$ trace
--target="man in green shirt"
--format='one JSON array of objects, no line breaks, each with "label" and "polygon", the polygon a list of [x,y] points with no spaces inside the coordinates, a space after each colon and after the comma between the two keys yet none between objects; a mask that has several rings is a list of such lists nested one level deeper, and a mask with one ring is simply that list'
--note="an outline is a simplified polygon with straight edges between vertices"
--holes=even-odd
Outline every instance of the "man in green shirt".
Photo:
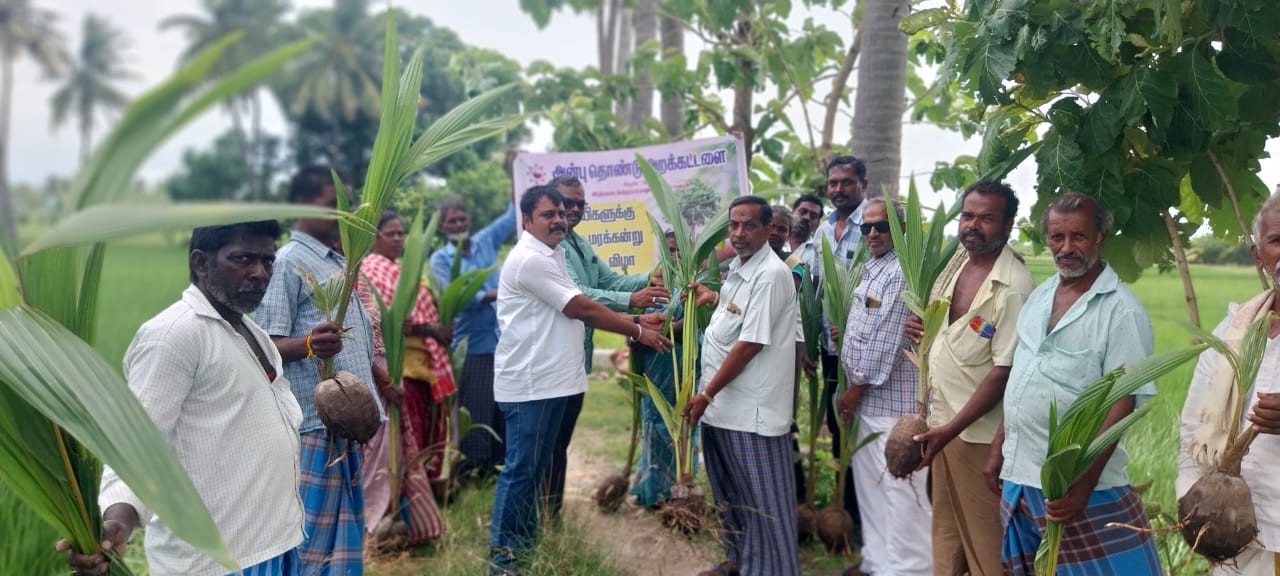
[{"label": "man in green shirt", "polygon": [[[589,298],[619,312],[642,309],[668,302],[670,295],[668,290],[660,286],[651,286],[649,273],[623,275],[615,272],[595,254],[593,247],[573,229],[582,221],[586,207],[584,190],[580,180],[573,176],[558,176],[550,183],[563,195],[568,231],[562,244],[565,248],[565,258],[568,275]],[[552,518],[558,518],[563,500],[568,446],[581,409],[584,395],[578,394],[569,398],[544,485],[547,491],[547,509]],[[592,367],[593,341],[593,329],[587,325],[584,338],[585,360],[584,370],[589,374]]]}]

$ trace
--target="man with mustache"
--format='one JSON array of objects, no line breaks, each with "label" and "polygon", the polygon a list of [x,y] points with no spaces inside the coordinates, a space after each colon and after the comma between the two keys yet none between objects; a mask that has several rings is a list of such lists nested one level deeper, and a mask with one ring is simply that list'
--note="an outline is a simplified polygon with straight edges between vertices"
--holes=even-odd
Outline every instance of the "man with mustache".
[{"label": "man with mustache", "polygon": [[[352,372],[374,393],[390,384],[385,370],[374,366],[374,340],[371,320],[353,290],[344,322],[347,337],[340,337],[340,328],[329,321],[310,300],[311,288],[302,271],[322,283],[346,270],[337,220],[299,219],[287,243],[276,252],[276,271],[253,318],[271,337],[284,363],[284,373],[302,410],[300,495],[306,512],[306,537],[298,552],[307,573],[328,569],[330,574],[359,575],[363,571],[364,499],[360,476],[361,452],[357,445],[332,434],[320,420],[313,401],[322,358],[333,357],[335,370]],[[338,192],[329,167],[315,166],[301,169],[290,181],[288,196],[289,202],[336,209]]]},{"label": "man with mustache", "polygon": [[[883,574],[922,576],[931,573],[931,550],[917,541],[928,529],[931,511],[924,483],[920,478],[896,479],[886,474],[885,438],[899,418],[916,413],[916,395],[919,370],[907,357],[908,342],[902,328],[911,311],[900,296],[907,286],[894,244],[889,217],[904,221],[901,208],[880,198],[866,201],[860,230],[871,257],[863,269],[862,281],[854,291],[841,352],[848,386],[836,401],[836,408],[846,423],[859,418],[858,438],[846,438],[847,442],[869,442],[852,456],[850,484],[855,484],[864,540],[861,566],[845,570],[845,575]],[[881,436],[868,441],[877,432]]]},{"label": "man with mustache", "polygon": [[[249,317],[262,299],[272,275],[279,224],[272,220],[195,229],[190,240],[189,269],[191,283],[179,300],[141,326],[124,357],[124,371],[128,385],[171,446],[246,575],[298,575],[300,568],[297,547],[303,540],[303,508],[298,496],[298,428],[303,415],[284,375],[283,360],[266,332]],[[104,469],[99,501],[103,511],[102,541],[122,555],[133,529],[146,526],[146,552],[151,575],[221,576],[227,570],[170,532],[163,518],[156,518],[110,468]],[[110,563],[100,554],[86,556],[72,551],[69,560],[78,575],[102,575],[110,572]],[[57,545],[60,550],[70,549],[65,540]]]},{"label": "man with mustache", "polygon": [[728,240],[737,256],[730,264],[728,274],[718,294],[698,284],[692,284],[697,304],[717,304],[703,338],[700,392],[689,401],[684,414],[694,426],[702,419],[702,439],[708,476],[718,510],[727,562],[703,572],[701,576],[796,576],[800,575],[796,504],[790,431],[793,420],[796,341],[802,341],[799,325],[799,308],[790,272],[778,256],[766,248],[771,209],[762,198],[742,195],[730,203]]},{"label": "man with mustache", "polygon": [[812,194],[803,194],[793,202],[792,207],[793,218],[790,232],[788,236],[788,247],[795,260],[789,260],[788,264],[793,267],[799,263],[805,264],[811,272],[815,269],[820,259],[819,248],[816,243],[813,234],[818,228],[824,212],[823,202],[820,198]]},{"label": "man with mustache", "polygon": [[[1008,244],[1019,203],[1011,187],[996,181],[980,181],[968,187],[962,195],[959,231],[964,250],[956,254],[936,282],[932,299],[946,298],[951,301],[948,320],[934,341],[929,356],[929,431],[915,438],[927,446],[920,468],[929,467],[929,482],[933,511],[932,540],[935,576],[1000,573],[1001,526],[999,496],[985,489],[982,468],[1001,419],[1000,406],[1017,342],[1016,325],[1019,311],[1035,284],[1021,257]],[[912,315],[905,326],[908,337],[917,344],[924,328],[919,318]]]},{"label": "man with mustache", "polygon": [[[454,347],[465,340],[467,348],[461,377],[456,376],[458,404],[467,409],[474,423],[491,427],[500,438],[503,434],[501,414],[493,400],[493,374],[494,352],[499,336],[495,302],[500,273],[495,268],[488,275],[480,290],[456,317],[453,338]],[[453,279],[452,265],[456,257],[459,261],[459,275],[494,267],[498,261],[498,252],[504,242],[514,234],[516,229],[515,205],[511,204],[506,211],[483,228],[472,234],[468,208],[462,198],[455,195],[442,200],[439,207],[441,217],[439,229],[450,241],[431,255],[431,274],[443,290]],[[456,471],[458,478],[474,474],[485,477],[495,473],[505,454],[501,443],[482,429],[474,429],[460,439],[458,444],[463,458]]]},{"label": "man with mustache", "polygon": [[583,395],[587,387],[582,347],[576,344],[584,339],[584,324],[630,337],[644,345],[664,353],[672,343],[658,332],[665,317],[660,312],[641,318],[615,312],[586,296],[567,275],[563,242],[568,233],[563,196],[552,186],[533,186],[519,199],[524,231],[504,263],[497,303],[501,334],[495,353],[494,396],[504,416],[506,454],[495,493],[490,536],[490,574],[514,575],[518,558],[536,543],[540,507],[538,497],[570,397]]},{"label": "man with mustache", "polygon": [[[567,175],[554,178],[550,184],[563,196],[567,227],[564,240],[566,265],[569,276],[586,296],[611,310],[622,312],[664,305],[669,301],[670,293],[665,287],[652,285],[649,273],[625,275],[616,273],[596,255],[590,243],[573,229],[583,220],[586,205],[584,187],[576,176]],[[552,518],[558,518],[563,502],[568,449],[584,398],[584,393],[569,397],[549,469],[547,481],[548,512]],[[591,373],[593,351],[593,327],[586,326],[584,338],[584,367],[586,375]]]},{"label": "man with mustache", "polygon": [[[862,236],[860,229],[863,219],[863,202],[867,185],[865,164],[862,160],[851,156],[838,156],[831,159],[826,166],[827,194],[834,208],[820,223],[814,236],[810,272],[814,275],[816,287],[821,285],[822,267],[822,244],[824,240],[830,247],[837,262],[847,268],[857,248]],[[824,382],[823,397],[826,406],[825,423],[831,435],[833,453],[839,454],[841,442],[834,399],[837,384],[840,358],[836,339],[832,337],[834,328],[836,333],[844,327],[832,327],[824,314],[822,336],[822,370]],[[853,519],[854,527],[851,542],[857,546],[861,541],[861,526],[856,491],[852,482],[846,482],[845,493],[841,496],[844,507]]]},{"label": "man with mustache", "polygon": [[[1055,198],[1043,214],[1042,227],[1058,272],[1032,291],[1022,309],[1017,322],[1018,342],[1003,399],[1004,420],[994,439],[985,470],[991,490],[1002,492],[1001,520],[1005,528],[1002,550],[1003,573],[1018,576],[1034,574],[1034,561],[1046,520],[1062,523],[1065,530],[1058,561],[1059,573],[1108,575],[1159,574],[1161,569],[1141,497],[1131,489],[1124,468],[1128,457],[1119,443],[1100,456],[1071,486],[1067,496],[1047,502],[1041,487],[1041,468],[1046,458],[1051,405],[1061,415],[1087,386],[1114,369],[1139,362],[1152,354],[1154,335],[1145,307],[1099,256],[1111,229],[1112,215],[1094,198],[1076,193],[1065,193]],[[1101,429],[1106,430],[1156,394],[1154,383],[1149,383],[1113,406]]]},{"label": "man with mustache", "polygon": [[1231,562],[1213,567],[1213,576],[1272,576],[1280,562],[1280,489],[1275,481],[1280,465],[1280,379],[1274,376],[1280,372],[1280,319],[1280,299],[1276,296],[1280,287],[1280,198],[1280,194],[1270,197],[1259,209],[1253,221],[1253,256],[1256,262],[1272,274],[1272,286],[1242,305],[1229,304],[1227,317],[1213,331],[1239,354],[1244,336],[1250,324],[1269,314],[1272,322],[1257,378],[1249,384],[1245,402],[1247,418],[1240,421],[1240,430],[1229,430],[1238,392],[1230,364],[1215,350],[1207,350],[1200,355],[1188,392],[1181,419],[1181,446],[1176,487],[1179,499],[1203,476],[1217,469],[1218,458],[1226,448],[1228,433],[1237,434],[1249,426],[1255,426],[1261,434],[1251,444],[1241,463],[1240,475],[1249,486],[1258,526],[1257,539]]}]

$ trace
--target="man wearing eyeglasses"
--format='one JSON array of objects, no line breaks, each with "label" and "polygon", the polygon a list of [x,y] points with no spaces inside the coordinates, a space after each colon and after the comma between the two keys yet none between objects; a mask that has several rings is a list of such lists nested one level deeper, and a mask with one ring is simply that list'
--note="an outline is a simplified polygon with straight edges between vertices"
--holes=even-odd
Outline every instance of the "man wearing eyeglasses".
[{"label": "man wearing eyeglasses", "polygon": [[[664,305],[669,301],[670,293],[665,287],[652,285],[649,273],[625,275],[616,273],[598,257],[586,239],[573,229],[583,220],[586,205],[584,188],[579,178],[568,175],[555,177],[550,184],[558,190],[563,197],[568,229],[563,242],[568,275],[588,298],[620,312]],[[569,397],[545,482],[549,513],[552,518],[558,518],[563,500],[568,447],[582,406],[584,393]],[[585,371],[589,375],[592,369],[593,341],[593,328],[586,326],[584,344]]]},{"label": "man wearing eyeglasses", "polygon": [[[864,197],[867,185],[865,164],[862,160],[851,156],[836,156],[829,161],[826,168],[827,184],[827,195],[834,209],[821,220],[813,239],[814,246],[811,273],[815,278],[815,285],[821,286],[822,266],[822,243],[825,239],[837,261],[846,268],[864,234],[860,228],[863,221]],[[833,397],[837,384],[840,349],[831,334],[831,326],[824,315],[822,335],[822,370],[824,382],[823,400],[827,406],[825,420],[832,437],[832,451],[838,455],[841,441]],[[861,541],[861,525],[856,494],[852,482],[847,482],[842,498],[843,506],[852,518],[854,526],[851,542],[857,546]]]}]

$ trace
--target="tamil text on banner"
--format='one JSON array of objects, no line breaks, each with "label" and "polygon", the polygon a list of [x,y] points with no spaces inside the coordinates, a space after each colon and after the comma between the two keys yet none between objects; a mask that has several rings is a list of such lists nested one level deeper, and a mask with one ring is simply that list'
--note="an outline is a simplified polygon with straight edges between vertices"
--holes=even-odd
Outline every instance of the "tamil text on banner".
[{"label": "tamil text on banner", "polygon": [[517,202],[520,194],[534,185],[550,183],[558,175],[576,176],[582,183],[587,204],[582,221],[574,230],[591,244],[597,257],[619,273],[625,268],[632,273],[651,270],[657,263],[657,250],[666,246],[662,238],[654,238],[648,217],[651,213],[663,226],[664,230],[669,228],[642,174],[635,154],[643,155],[680,198],[681,213],[695,236],[712,217],[735,197],[749,193],[747,170],[740,143],[733,135],[612,151],[557,153],[528,153],[517,156],[513,165],[513,186]]}]

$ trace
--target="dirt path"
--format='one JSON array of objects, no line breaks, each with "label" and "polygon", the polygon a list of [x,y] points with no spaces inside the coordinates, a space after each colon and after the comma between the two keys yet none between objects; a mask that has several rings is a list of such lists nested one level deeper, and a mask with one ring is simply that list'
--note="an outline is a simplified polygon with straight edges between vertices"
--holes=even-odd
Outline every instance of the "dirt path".
[{"label": "dirt path", "polygon": [[704,537],[692,540],[676,535],[662,525],[656,514],[627,503],[616,513],[607,515],[597,511],[590,494],[605,476],[619,471],[619,464],[593,456],[591,446],[594,440],[591,429],[578,428],[570,450],[566,481],[566,512],[599,547],[615,559],[617,566],[630,570],[630,574],[650,576],[692,576],[720,562],[718,549]]}]

